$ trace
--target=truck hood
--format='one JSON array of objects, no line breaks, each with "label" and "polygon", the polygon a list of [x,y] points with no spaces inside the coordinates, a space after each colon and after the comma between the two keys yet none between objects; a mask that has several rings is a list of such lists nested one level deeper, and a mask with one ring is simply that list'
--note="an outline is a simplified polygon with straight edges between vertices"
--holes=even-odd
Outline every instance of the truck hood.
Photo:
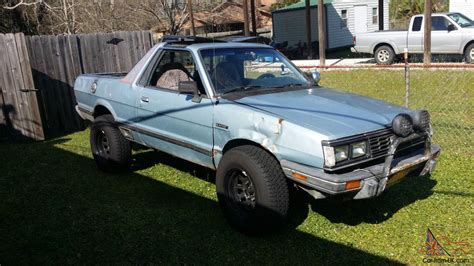
[{"label": "truck hood", "polygon": [[390,124],[396,115],[402,113],[409,113],[411,110],[398,106],[389,104],[385,102],[366,97],[325,88],[318,88],[290,91],[245,97],[234,101],[242,104],[271,113],[283,119],[315,131],[328,137],[328,139],[332,139],[354,135],[383,128]]},{"label": "truck hood", "polygon": [[474,33],[474,26],[470,26],[468,27],[462,28],[462,31],[466,33],[470,33],[468,34]]}]

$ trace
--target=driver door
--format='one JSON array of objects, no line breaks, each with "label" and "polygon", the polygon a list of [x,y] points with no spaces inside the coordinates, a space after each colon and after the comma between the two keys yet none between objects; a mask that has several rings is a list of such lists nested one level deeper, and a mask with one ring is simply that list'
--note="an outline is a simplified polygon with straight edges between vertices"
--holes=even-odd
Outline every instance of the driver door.
[{"label": "driver door", "polygon": [[[460,46],[462,42],[462,32],[458,30],[456,26],[446,18],[443,16],[432,16],[432,30],[431,34],[432,42],[432,52],[440,54],[441,53],[458,53]],[[448,30],[451,24],[454,30]]]},{"label": "driver door", "polygon": [[[213,136],[212,124],[213,118],[213,103],[206,95],[200,80],[200,75],[196,68],[192,54],[188,50],[180,49],[164,49],[158,57],[157,61],[147,66],[153,68],[149,77],[144,86],[140,88],[137,105],[138,113],[137,124],[142,142],[151,147],[204,166],[213,168],[212,154]],[[203,95],[200,102],[193,101],[193,95],[177,93],[179,81],[188,81],[193,80],[197,82]]]}]

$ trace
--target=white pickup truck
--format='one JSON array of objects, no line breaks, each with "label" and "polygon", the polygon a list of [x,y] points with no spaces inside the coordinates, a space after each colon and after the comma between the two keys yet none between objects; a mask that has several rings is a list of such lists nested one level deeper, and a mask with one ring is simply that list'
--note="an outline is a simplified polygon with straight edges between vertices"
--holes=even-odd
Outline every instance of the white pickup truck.
[{"label": "white pickup truck", "polygon": [[[354,47],[351,48],[352,52],[373,54],[377,64],[392,64],[397,57],[404,53],[404,49],[408,47],[408,52],[411,54],[423,53],[424,43],[424,20],[423,15],[416,15],[411,18],[409,29],[408,31],[382,31],[358,34],[354,38]],[[474,63],[474,22],[462,14],[458,13],[437,13],[432,15],[432,37],[431,50],[432,54],[462,54],[466,63]]]}]

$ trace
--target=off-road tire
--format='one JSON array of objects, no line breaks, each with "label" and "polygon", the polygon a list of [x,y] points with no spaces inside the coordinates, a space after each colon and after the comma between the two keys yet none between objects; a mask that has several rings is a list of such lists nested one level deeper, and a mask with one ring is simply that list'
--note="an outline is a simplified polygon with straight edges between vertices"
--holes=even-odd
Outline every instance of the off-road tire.
[{"label": "off-road tire", "polygon": [[471,43],[466,49],[464,54],[464,58],[465,62],[470,64],[474,64],[474,43]]},{"label": "off-road tire", "polygon": [[[217,170],[216,179],[217,194],[220,206],[226,218],[231,226],[244,233],[252,235],[261,234],[277,229],[285,223],[287,217],[289,206],[289,192],[288,183],[279,163],[271,154],[261,148],[250,145],[244,145],[232,149],[226,152],[220,162]],[[233,173],[242,171],[241,175],[251,180],[253,187],[255,203],[253,208],[242,204],[236,197],[237,193],[234,186],[236,178]]]},{"label": "off-road tire", "polygon": [[130,168],[131,156],[131,145],[129,141],[124,138],[116,124],[112,115],[103,115],[96,118],[91,126],[90,135],[90,144],[94,159],[99,169],[108,172],[116,172]]},{"label": "off-road tire", "polygon": [[374,54],[374,58],[377,64],[382,65],[389,65],[393,63],[396,57],[396,55],[394,51],[390,46],[386,45],[382,45],[376,49]]}]

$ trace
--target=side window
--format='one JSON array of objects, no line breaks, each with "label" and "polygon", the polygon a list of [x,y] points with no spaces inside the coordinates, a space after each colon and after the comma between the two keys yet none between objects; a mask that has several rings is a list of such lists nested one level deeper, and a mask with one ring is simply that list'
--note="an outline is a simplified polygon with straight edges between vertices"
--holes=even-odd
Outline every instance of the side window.
[{"label": "side window", "polygon": [[434,16],[433,18],[432,16],[432,31],[446,31],[448,30],[448,26],[450,23],[446,18],[438,16]]},{"label": "side window", "polygon": [[415,17],[414,20],[413,24],[412,29],[413,32],[417,32],[421,30],[422,21],[422,17]]},{"label": "side window", "polygon": [[178,50],[165,50],[161,56],[152,73],[150,81],[148,85],[169,90],[178,91],[179,82],[184,81],[196,81],[202,93],[205,93],[199,75],[196,70],[193,58],[190,52]]},{"label": "side window", "polygon": [[341,28],[345,28],[347,27],[347,23],[348,17],[347,10],[341,10],[341,18],[342,22],[341,24]]},{"label": "side window", "polygon": [[372,8],[372,24],[378,24],[378,8]]}]

